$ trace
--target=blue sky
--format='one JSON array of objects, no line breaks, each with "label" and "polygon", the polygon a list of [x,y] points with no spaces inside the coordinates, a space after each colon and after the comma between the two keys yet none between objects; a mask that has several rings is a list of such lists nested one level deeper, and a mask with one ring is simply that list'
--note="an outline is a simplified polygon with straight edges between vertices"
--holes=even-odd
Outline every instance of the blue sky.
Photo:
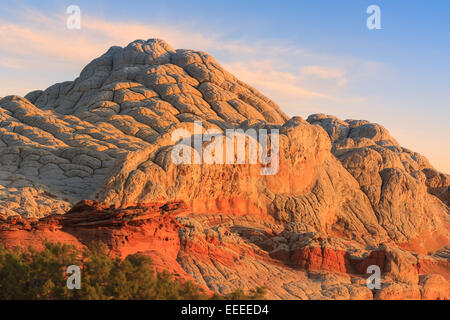
[{"label": "blue sky", "polygon": [[[62,1],[3,1],[0,16],[0,96],[11,94],[24,94],[30,90],[45,88],[56,82],[74,79],[89,61],[105,52],[110,45],[124,45],[138,38],[163,38],[176,48],[191,48],[209,52],[226,68],[276,101],[287,114],[304,116],[321,112],[344,118],[366,119],[384,125],[401,144],[427,156],[438,169],[450,173],[450,68],[450,0],[420,0],[276,1],[231,0],[225,1]],[[65,22],[67,5],[76,4],[81,8],[81,30],[67,30]],[[382,30],[368,30],[366,26],[367,6],[375,4],[381,8]]]}]

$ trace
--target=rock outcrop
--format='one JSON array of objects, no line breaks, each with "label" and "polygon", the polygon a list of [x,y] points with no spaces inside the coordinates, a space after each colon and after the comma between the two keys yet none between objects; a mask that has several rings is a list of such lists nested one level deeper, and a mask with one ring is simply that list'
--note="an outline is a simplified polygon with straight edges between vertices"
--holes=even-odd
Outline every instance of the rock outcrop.
[{"label": "rock outcrop", "polygon": [[[214,215],[210,216],[193,213],[184,202],[150,203],[117,208],[93,201],[81,201],[64,215],[52,215],[39,219],[27,219],[12,216],[0,220],[0,242],[8,248],[18,246],[42,249],[47,241],[55,241],[74,245],[80,249],[94,241],[101,241],[108,245],[111,255],[123,258],[131,254],[147,255],[151,257],[157,270],[167,270],[183,280],[192,280],[212,292],[227,293],[238,287],[266,286],[269,290],[269,298],[284,299],[386,299],[408,298],[415,299],[448,299],[450,294],[447,280],[438,273],[428,273],[450,268],[449,262],[443,259],[425,257],[388,245],[383,245],[371,249],[353,242],[331,237],[326,238],[316,233],[301,233],[286,231],[276,234],[269,223],[247,216]],[[366,285],[366,270],[368,265],[380,265],[383,276],[383,285],[380,290],[370,291]],[[434,265],[433,269],[425,269],[420,265]]]},{"label": "rock outcrop", "polygon": [[442,173],[438,173],[422,155],[401,147],[382,126],[364,121],[347,120],[342,121],[334,117],[319,114],[308,117],[308,122],[319,125],[326,130],[333,145],[332,151],[346,169],[354,177],[369,200],[380,224],[387,232],[390,239],[403,246],[424,253],[439,249],[448,243],[448,225],[449,219],[448,199],[447,194],[450,189],[450,176]]},{"label": "rock outcrop", "polygon": [[[113,47],[86,66],[76,80],[53,85],[44,91],[33,91],[24,97],[10,96],[0,99],[0,216],[0,242],[8,246],[27,245],[42,246],[45,241],[61,241],[83,247],[93,240],[106,241],[112,253],[122,257],[139,252],[152,256],[158,265],[216,292],[226,293],[238,287],[268,286],[270,297],[288,299],[388,299],[393,298],[448,299],[449,259],[448,253],[450,176],[434,169],[425,157],[400,146],[382,126],[365,121],[343,120],[321,114],[310,116],[306,121],[298,117],[289,119],[276,104],[226,71],[207,53],[188,50],[175,50],[162,40],[134,41],[125,48]],[[276,151],[269,151],[272,163],[250,162],[253,132],[257,141],[278,142]],[[367,266],[379,265],[383,273],[383,288],[373,292],[367,288],[365,281]],[[244,163],[224,161],[228,145],[238,154],[238,136],[230,138],[225,134],[231,129],[243,136]],[[181,142],[190,153],[194,164],[176,164],[171,157]],[[191,138],[201,135],[200,145],[175,138],[181,129]],[[199,153],[205,155],[208,151],[213,161],[194,161]],[[277,169],[271,174],[262,174],[274,163]],[[220,135],[227,136],[222,144],[218,144]]]}]

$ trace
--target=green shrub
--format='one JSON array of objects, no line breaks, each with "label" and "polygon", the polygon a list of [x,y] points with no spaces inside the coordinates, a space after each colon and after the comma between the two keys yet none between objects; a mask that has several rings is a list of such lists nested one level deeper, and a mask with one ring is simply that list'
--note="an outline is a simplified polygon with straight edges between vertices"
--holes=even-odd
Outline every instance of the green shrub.
[{"label": "green shrub", "polygon": [[[107,247],[102,243],[94,243],[81,252],[72,245],[47,243],[43,251],[38,251],[32,248],[25,250],[18,248],[11,250],[7,250],[0,245],[0,299],[44,299],[48,300],[59,299],[107,300],[112,299],[129,300],[133,299],[142,300],[173,300],[228,299],[240,300],[255,299],[263,299],[265,292],[265,288],[257,288],[247,295],[240,289],[227,296],[214,295],[213,297],[208,297],[203,290],[191,282],[182,283],[167,272],[155,272],[152,268],[152,262],[149,257],[132,255],[123,260],[107,256]],[[81,290],[71,290],[67,288],[66,282],[69,276],[66,272],[68,265],[76,265],[81,267]]]}]

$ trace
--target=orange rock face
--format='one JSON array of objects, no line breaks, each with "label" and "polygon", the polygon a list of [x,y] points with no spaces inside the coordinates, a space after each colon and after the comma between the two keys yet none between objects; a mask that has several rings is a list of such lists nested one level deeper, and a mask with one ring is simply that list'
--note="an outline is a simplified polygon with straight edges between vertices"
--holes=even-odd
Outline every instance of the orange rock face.
[{"label": "orange rock face", "polygon": [[[225,70],[212,56],[200,51],[174,49],[161,39],[135,40],[124,48],[113,47],[85,67],[77,80],[56,84],[43,91],[33,91],[24,97],[8,96],[0,100],[0,216],[0,242],[9,247],[32,245],[40,249],[46,241],[58,241],[82,247],[97,239],[105,242],[113,255],[145,254],[152,257],[157,268],[168,270],[223,295],[238,288],[268,287],[270,299],[384,299],[403,298],[448,299],[450,221],[449,198],[450,176],[435,169],[424,156],[402,147],[382,125],[362,120],[342,120],[325,114],[313,114],[305,120],[299,117],[288,118],[275,103]],[[250,139],[253,132],[271,142],[278,141],[278,149],[269,155],[276,156],[277,169],[271,176],[260,173],[268,164],[251,162],[224,164],[219,162],[177,163],[171,153],[182,145],[186,150],[203,154],[218,142],[204,137],[211,129],[225,136],[229,130],[244,135],[244,143],[230,147],[241,152],[231,156],[250,158]],[[366,285],[367,267],[377,265],[382,271],[382,288],[371,292]],[[203,136],[198,146],[183,140]],[[181,130],[185,133],[183,139],[175,134]],[[221,148],[213,152],[220,158]]]},{"label": "orange rock face", "polygon": [[[42,249],[46,242],[59,242],[74,245],[80,249],[94,241],[102,241],[108,246],[111,255],[123,258],[132,254],[148,255],[153,259],[155,270],[167,270],[183,280],[192,280],[209,292],[216,291],[224,293],[234,286],[220,286],[212,280],[218,271],[230,281],[236,275],[240,275],[239,282],[249,287],[268,285],[270,298],[282,298],[283,294],[279,287],[281,278],[283,283],[301,279],[303,285],[289,291],[291,296],[301,297],[306,287],[321,284],[321,293],[311,292],[302,298],[328,298],[333,296],[337,287],[347,293],[333,298],[366,299],[446,299],[450,298],[447,284],[449,265],[444,260],[431,257],[415,258],[409,253],[400,249],[385,247],[371,251],[363,250],[358,256],[354,255],[354,248],[334,240],[311,234],[292,239],[292,234],[285,231],[278,234],[269,229],[254,229],[243,226],[245,222],[241,218],[216,215],[200,217],[192,214],[191,209],[183,202],[158,202],[129,206],[120,209],[93,201],[82,201],[64,215],[53,215],[39,219],[26,219],[18,217],[0,218],[0,241],[7,249],[18,246]],[[380,266],[385,282],[382,289],[372,292],[365,287],[366,270],[371,264]],[[200,230],[204,225],[216,226],[212,229]],[[202,224],[196,226],[192,217],[196,217]],[[258,274],[260,268],[264,268],[270,272]],[[232,219],[241,224],[240,229]],[[327,272],[320,276],[316,272]],[[247,224],[254,221],[246,220]]]},{"label": "orange rock face", "polygon": [[[75,245],[80,248],[87,246],[92,242],[101,241],[108,246],[111,255],[123,258],[131,254],[143,254],[151,256],[154,262],[154,266],[159,270],[167,270],[187,279],[191,279],[179,266],[176,261],[177,255],[180,248],[180,242],[178,238],[178,230],[180,226],[173,217],[187,210],[184,203],[178,202],[163,204],[154,203],[131,206],[126,209],[117,210],[93,201],[83,201],[75,205],[66,215],[54,215],[38,220],[30,220],[19,218],[0,219],[0,242],[7,248],[21,246],[25,248],[32,246],[37,249],[42,249],[46,242],[58,242]],[[165,249],[161,253],[161,248]]]}]

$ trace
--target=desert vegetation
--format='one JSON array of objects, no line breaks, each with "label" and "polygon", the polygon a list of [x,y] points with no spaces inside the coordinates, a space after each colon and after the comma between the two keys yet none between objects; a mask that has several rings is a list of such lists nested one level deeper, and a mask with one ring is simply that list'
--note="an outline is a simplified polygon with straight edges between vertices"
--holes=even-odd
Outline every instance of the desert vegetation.
[{"label": "desert vegetation", "polygon": [[[107,246],[100,242],[96,242],[80,252],[72,245],[57,243],[47,243],[44,250],[39,251],[32,248],[25,249],[18,247],[14,249],[6,249],[0,245],[0,299],[22,299],[31,300],[35,299],[54,300],[80,299],[85,300],[129,300],[133,299],[142,300],[181,300],[220,299],[262,299],[265,294],[265,288],[256,288],[247,294],[241,288],[225,296],[217,294],[211,295],[206,294],[203,289],[190,282],[182,282],[176,279],[169,272],[154,272],[151,258],[141,255],[132,255],[123,260],[110,257],[107,253]],[[76,265],[82,267],[82,284],[80,289],[69,289],[67,285],[68,275],[66,271],[68,265]]]}]

